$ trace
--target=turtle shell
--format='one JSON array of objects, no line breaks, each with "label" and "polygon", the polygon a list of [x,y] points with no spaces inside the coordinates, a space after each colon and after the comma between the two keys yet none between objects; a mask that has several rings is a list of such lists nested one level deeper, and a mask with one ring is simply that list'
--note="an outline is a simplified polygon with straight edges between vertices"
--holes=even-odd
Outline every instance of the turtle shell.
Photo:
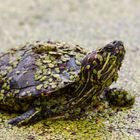
[{"label": "turtle shell", "polygon": [[6,53],[0,55],[0,61],[0,100],[4,97],[13,97],[24,98],[36,96],[42,94],[48,95],[48,94],[58,90],[61,88],[64,88],[73,83],[74,83],[77,78],[80,71],[81,62],[87,53],[87,51],[80,47],[81,46],[71,44],[67,44],[63,42],[52,42],[50,41],[46,42],[42,42],[38,41],[36,42],[28,43],[18,49],[13,49]]}]

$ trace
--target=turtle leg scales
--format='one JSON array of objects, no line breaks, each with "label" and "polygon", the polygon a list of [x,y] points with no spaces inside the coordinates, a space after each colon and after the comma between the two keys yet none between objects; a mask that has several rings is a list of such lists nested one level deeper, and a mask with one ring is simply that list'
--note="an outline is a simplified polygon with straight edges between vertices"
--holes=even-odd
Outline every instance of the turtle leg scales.
[{"label": "turtle leg scales", "polygon": [[46,116],[52,115],[53,112],[51,110],[47,109],[39,109],[33,108],[28,111],[22,114],[22,115],[15,118],[10,119],[8,122],[8,124],[21,126],[24,125],[31,124],[42,119],[43,118],[48,117]]},{"label": "turtle leg scales", "polygon": [[130,107],[134,104],[135,100],[135,96],[132,95],[125,90],[123,89],[111,88],[107,88],[104,90],[104,94],[106,99],[109,103],[111,106],[118,107]]}]

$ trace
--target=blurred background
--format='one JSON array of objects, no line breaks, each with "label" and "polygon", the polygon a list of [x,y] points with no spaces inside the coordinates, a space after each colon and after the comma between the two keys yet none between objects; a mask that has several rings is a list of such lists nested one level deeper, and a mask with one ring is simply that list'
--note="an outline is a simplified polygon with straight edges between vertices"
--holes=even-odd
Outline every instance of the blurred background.
[{"label": "blurred background", "polygon": [[49,40],[47,39],[56,40],[62,40],[68,42],[72,42],[84,46],[88,47],[92,49],[104,44],[115,39],[119,39],[123,40],[127,45],[128,43],[131,50],[136,50],[140,42],[139,35],[140,37],[140,20],[139,16],[140,2],[139,0],[116,0],[118,1],[108,0],[103,1],[101,0],[5,0],[3,1],[1,0],[0,5],[0,40],[1,38],[0,46],[4,46],[4,48],[14,47],[19,44],[24,43],[31,40]]},{"label": "blurred background", "polygon": [[[105,45],[107,43],[114,40],[122,40],[126,47],[126,57],[122,68],[120,73],[120,77],[118,81],[114,86],[124,87],[132,93],[136,95],[136,102],[132,110],[124,113],[123,116],[120,112],[114,119],[113,123],[109,124],[106,128],[114,128],[110,130],[113,135],[112,139],[124,139],[124,135],[128,137],[125,138],[138,139],[140,138],[140,73],[140,0],[73,0],[4,0],[0,0],[0,51],[4,51],[10,48],[16,47],[21,44],[23,44],[28,41],[39,40],[55,40],[69,42],[80,45],[91,50],[92,50]],[[20,132],[15,133],[14,131],[5,131],[4,126],[3,129],[0,133],[0,140],[2,139],[9,140],[7,136],[2,132],[6,132],[11,135],[15,135]],[[15,140],[15,137],[12,139]]]}]

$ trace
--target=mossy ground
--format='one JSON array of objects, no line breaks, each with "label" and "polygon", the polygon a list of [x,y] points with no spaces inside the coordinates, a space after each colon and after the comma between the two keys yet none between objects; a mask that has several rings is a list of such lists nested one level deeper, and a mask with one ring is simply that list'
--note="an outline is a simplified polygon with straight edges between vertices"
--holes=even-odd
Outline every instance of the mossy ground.
[{"label": "mossy ground", "polygon": [[[108,109],[100,113],[89,113],[87,118],[82,118],[78,120],[74,120],[52,119],[47,119],[37,123],[33,125],[21,127],[10,127],[12,126],[6,124],[6,119],[10,117],[14,117],[16,115],[5,114],[1,114],[1,122],[3,122],[0,126],[1,130],[0,137],[2,139],[9,140],[7,139],[18,140],[23,139],[23,138],[27,140],[33,140],[58,139],[62,139],[60,140],[67,139],[83,139],[81,140],[89,139],[96,140],[117,139],[122,139],[126,138],[133,139],[132,140],[136,138],[133,134],[127,132],[132,128],[129,128],[122,124],[122,119],[124,120],[126,116],[126,112],[121,113],[120,115],[120,119],[116,118],[115,115],[118,115],[119,112],[116,113],[110,109]],[[116,133],[117,131],[121,131],[121,133]],[[130,124],[130,122],[126,121],[126,123]],[[115,124],[117,121],[117,125]]]},{"label": "mossy ground", "polygon": [[[6,114],[0,114],[0,140],[18,140],[63,139],[92,139],[101,140],[105,139],[110,140],[126,140],[130,139],[135,140],[140,138],[140,87],[139,89],[140,81],[140,75],[139,71],[140,67],[140,30],[139,25],[140,21],[139,14],[140,0],[119,0],[115,1],[109,0],[104,1],[100,0],[85,0],[87,1],[79,0],[76,1],[72,0],[50,0],[52,1],[42,0],[5,0],[0,3],[0,40],[1,38],[0,47],[0,51],[4,51],[4,50],[30,40],[46,40],[50,39],[57,40],[62,40],[66,42],[72,42],[72,43],[87,47],[92,50],[109,42],[116,39],[122,40],[126,46],[126,55],[124,63],[120,73],[119,72],[120,77],[118,81],[114,86],[123,87],[136,95],[136,102],[133,108],[130,110],[114,113],[105,113],[105,116],[96,117],[92,117],[92,119],[79,120],[79,121],[48,120],[43,121],[29,127],[20,127],[22,128],[15,127],[11,128],[5,125],[6,118],[10,118],[13,116]],[[1,121],[5,119],[5,123]]]}]

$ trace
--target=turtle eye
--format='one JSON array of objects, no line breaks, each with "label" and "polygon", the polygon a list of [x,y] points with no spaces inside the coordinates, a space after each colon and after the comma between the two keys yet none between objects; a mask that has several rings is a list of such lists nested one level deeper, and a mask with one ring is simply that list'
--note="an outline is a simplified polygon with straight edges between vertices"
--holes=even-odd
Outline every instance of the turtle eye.
[{"label": "turtle eye", "polygon": [[106,51],[110,52],[111,50],[112,52],[112,46],[110,46],[106,48]]},{"label": "turtle eye", "polygon": [[114,50],[114,48],[110,43],[107,47],[106,45],[105,51],[109,52],[113,52]]},{"label": "turtle eye", "polygon": [[118,40],[112,42],[113,46],[123,46],[123,42],[121,41],[116,41]]}]

